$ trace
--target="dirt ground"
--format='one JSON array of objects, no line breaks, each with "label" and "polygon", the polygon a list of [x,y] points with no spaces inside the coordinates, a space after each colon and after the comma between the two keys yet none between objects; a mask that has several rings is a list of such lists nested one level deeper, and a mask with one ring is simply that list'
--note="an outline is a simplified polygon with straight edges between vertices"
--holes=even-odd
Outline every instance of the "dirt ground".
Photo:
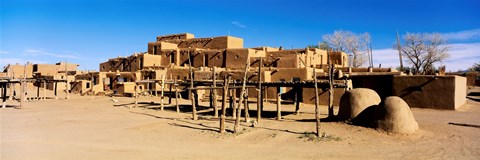
[{"label": "dirt ground", "polygon": [[[1,131],[0,148],[2,160],[42,159],[213,159],[480,159],[480,128],[451,125],[448,122],[464,123],[480,125],[480,89],[476,88],[466,104],[456,111],[412,108],[413,112],[421,130],[412,135],[389,134],[374,129],[351,125],[339,122],[321,122],[324,139],[312,140],[308,138],[315,129],[314,105],[302,105],[299,116],[293,114],[294,106],[290,104],[284,105],[283,121],[275,121],[275,104],[267,103],[262,121],[253,128],[251,123],[242,122],[242,132],[235,136],[232,132],[222,134],[218,133],[219,120],[212,118],[212,109],[204,109],[200,111],[200,120],[196,121],[191,120],[190,108],[186,105],[182,105],[180,114],[175,113],[175,107],[167,105],[164,111],[159,110],[159,98],[143,97],[138,108],[129,109],[134,98],[114,97],[119,102],[114,102],[111,97],[96,97],[71,95],[69,100],[56,100],[52,99],[27,102],[25,108],[19,109],[11,107],[0,109]],[[251,115],[254,121],[256,104],[250,103]],[[233,129],[233,122],[231,118],[227,122],[227,130]],[[327,107],[322,105],[322,116],[326,117]],[[9,105],[17,105],[19,102],[8,101]],[[185,99],[180,103],[187,104]],[[150,104],[151,100],[158,103]],[[200,105],[209,105],[204,102]]]}]

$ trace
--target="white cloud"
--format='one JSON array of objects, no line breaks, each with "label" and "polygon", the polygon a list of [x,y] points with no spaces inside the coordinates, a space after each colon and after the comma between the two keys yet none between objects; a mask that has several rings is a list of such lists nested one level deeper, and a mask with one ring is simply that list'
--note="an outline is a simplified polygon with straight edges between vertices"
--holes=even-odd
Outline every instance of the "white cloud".
[{"label": "white cloud", "polygon": [[467,40],[476,39],[480,39],[480,28],[476,29],[467,30],[456,32],[442,33],[442,37],[446,39],[447,40]]},{"label": "white cloud", "polygon": [[[437,65],[446,65],[447,71],[455,71],[468,69],[470,67],[475,63],[480,63],[480,43],[459,43],[455,44],[450,44],[450,48],[449,52],[451,56],[444,61],[436,64]],[[390,67],[395,68],[399,66],[399,60],[398,51],[393,49],[385,48],[387,49],[383,49],[373,50],[373,55],[375,66],[378,66],[378,64],[382,64],[382,67]],[[411,65],[406,57],[403,57],[403,62],[404,66],[409,66]]]},{"label": "white cloud", "polygon": [[44,64],[48,63],[47,61],[33,60],[17,58],[1,58],[0,61],[0,66],[2,66],[2,68],[8,65],[9,64],[24,64],[28,62],[35,64]]},{"label": "white cloud", "polygon": [[241,22],[234,21],[230,23],[232,23],[232,24],[240,28],[246,28],[246,25],[239,23]]},{"label": "white cloud", "polygon": [[42,49],[28,49],[24,50],[24,55],[37,56],[48,56],[58,58],[63,58],[76,59],[80,59],[79,55],[68,51],[66,51],[70,53],[60,54],[59,54],[47,52]]}]

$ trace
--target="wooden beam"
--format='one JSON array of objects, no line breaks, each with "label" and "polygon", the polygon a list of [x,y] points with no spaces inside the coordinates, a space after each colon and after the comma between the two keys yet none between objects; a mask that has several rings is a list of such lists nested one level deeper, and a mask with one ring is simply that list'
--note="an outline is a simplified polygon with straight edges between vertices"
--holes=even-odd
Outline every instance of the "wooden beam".
[{"label": "wooden beam", "polygon": [[180,113],[179,102],[178,104],[179,94],[178,86],[179,85],[175,84],[175,95],[176,99],[175,97],[176,111],[178,115]]},{"label": "wooden beam", "polygon": [[163,112],[164,108],[164,95],[165,81],[165,75],[162,75],[161,78],[162,79],[161,84],[161,109]]},{"label": "wooden beam", "polygon": [[224,133],[225,131],[225,127],[226,111],[226,105],[228,90],[229,92],[228,85],[228,79],[226,75],[224,78],[223,90],[222,103],[222,114],[220,118],[220,133]]},{"label": "wooden beam", "polygon": [[136,82],[134,87],[135,91],[135,105],[134,106],[135,108],[138,107],[138,85]]},{"label": "wooden beam", "polygon": [[262,91],[262,70],[263,64],[262,57],[260,57],[258,71],[258,79],[257,81],[258,85],[257,89],[258,93],[257,98],[257,123],[260,122],[261,116],[261,111],[263,103],[262,96],[263,92]]},{"label": "wooden beam", "polygon": [[246,90],[246,87],[247,75],[250,65],[250,60],[248,57],[247,60],[244,74],[242,88],[241,93],[239,97],[239,100],[237,108],[236,118],[234,126],[234,133],[238,133],[239,131],[239,126],[241,115],[241,103],[243,102]]},{"label": "wooden beam", "polygon": [[248,97],[248,89],[246,89],[244,95],[245,99],[244,100],[244,104],[245,118],[245,122],[249,122],[250,120],[249,110]]},{"label": "wooden beam", "polygon": [[[212,90],[213,94],[213,100],[212,98],[213,103],[214,113],[214,118],[218,118],[218,114],[217,101],[217,93],[216,89],[214,89]],[[216,88],[216,67],[214,66],[212,70],[213,74],[212,72],[213,88]]]},{"label": "wooden beam", "polygon": [[280,120],[282,119],[281,112],[282,108],[281,110],[281,90],[280,88],[282,87],[277,87],[277,94],[276,98],[277,106],[276,104],[277,108],[276,106],[277,112],[277,118],[275,119]]},{"label": "wooden beam", "polygon": [[[192,110],[192,116],[193,120],[197,120],[198,119],[197,115],[196,104],[196,98],[193,90],[189,90],[191,98]],[[190,88],[194,88],[194,79],[193,75],[192,62],[191,58],[192,56],[190,50],[189,52],[189,56],[188,60],[189,62],[190,84]]]},{"label": "wooden beam", "polygon": [[65,87],[66,95],[65,99],[69,99],[69,93],[68,82],[68,78],[67,65],[67,61],[65,61],[65,81],[66,79],[65,83]]},{"label": "wooden beam", "polygon": [[319,137],[320,137],[320,117],[319,100],[318,94],[317,77],[315,68],[313,68],[314,81],[315,97],[315,111],[316,127],[316,136]]},{"label": "wooden beam", "polygon": [[334,93],[333,83],[334,79],[334,64],[330,64],[329,69],[329,74],[328,72],[329,78],[329,95],[328,112],[328,119],[333,119],[334,117],[334,109],[333,105]]}]

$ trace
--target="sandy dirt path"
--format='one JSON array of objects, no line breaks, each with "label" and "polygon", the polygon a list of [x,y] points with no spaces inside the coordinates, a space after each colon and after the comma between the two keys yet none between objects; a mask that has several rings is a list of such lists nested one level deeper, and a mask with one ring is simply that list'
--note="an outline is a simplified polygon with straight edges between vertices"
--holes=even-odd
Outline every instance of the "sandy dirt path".
[{"label": "sandy dirt path", "polygon": [[[243,131],[237,135],[230,133],[218,134],[219,121],[211,117],[211,110],[201,111],[201,119],[197,121],[191,120],[188,107],[182,106],[182,113],[177,114],[173,106],[167,106],[165,111],[157,110],[158,104],[141,103],[140,107],[131,109],[127,107],[133,102],[133,98],[117,97],[118,102],[112,102],[110,97],[71,96],[69,100],[51,100],[27,102],[23,109],[8,108],[0,110],[1,146],[1,160],[44,159],[209,159],[375,159],[480,159],[480,128],[449,125],[448,122],[468,123],[480,125],[480,102],[471,100],[457,111],[448,111],[413,108],[413,112],[421,130],[413,135],[388,134],[377,130],[338,122],[322,122],[322,130],[330,137],[322,141],[308,141],[305,135],[315,130],[314,108],[311,104],[302,106],[300,115],[293,115],[294,105],[285,105],[283,121],[274,121],[274,104],[266,105],[265,119],[253,128],[250,123],[243,123],[241,127]],[[142,102],[159,101],[158,98],[141,98]],[[227,122],[227,130],[233,129],[233,122],[230,118]],[[254,116],[256,106],[253,102],[250,107],[252,111],[250,115]],[[327,107],[322,105],[322,116],[326,117]],[[182,100],[185,104],[190,101]]]}]

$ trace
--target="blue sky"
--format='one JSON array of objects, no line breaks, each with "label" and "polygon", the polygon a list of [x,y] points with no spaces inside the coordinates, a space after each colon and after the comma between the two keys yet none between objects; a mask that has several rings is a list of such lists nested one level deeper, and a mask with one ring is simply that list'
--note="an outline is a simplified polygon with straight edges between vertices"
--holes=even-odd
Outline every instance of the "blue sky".
[{"label": "blue sky", "polygon": [[134,52],[146,51],[148,42],[155,41],[155,37],[159,35],[188,32],[200,37],[230,35],[244,38],[244,47],[268,46],[290,48],[303,48],[308,45],[320,42],[323,34],[328,34],[340,29],[353,31],[358,33],[369,32],[372,36],[373,53],[376,64],[382,63],[382,67],[397,67],[398,55],[391,49],[395,41],[395,32],[397,28],[401,35],[407,32],[438,32],[443,34],[451,45],[451,57],[444,62],[448,70],[466,69],[475,62],[480,62],[480,8],[480,1],[472,0],[443,0],[427,1],[413,0],[391,1],[369,0],[337,0],[315,1],[297,0],[293,1],[281,0],[237,0],[215,1],[211,0],[147,1],[105,0],[101,1],[87,0],[0,0],[0,66],[10,63],[30,61],[36,63],[52,63],[66,61],[80,64],[81,69],[98,70],[98,63],[114,57],[130,55]]}]

